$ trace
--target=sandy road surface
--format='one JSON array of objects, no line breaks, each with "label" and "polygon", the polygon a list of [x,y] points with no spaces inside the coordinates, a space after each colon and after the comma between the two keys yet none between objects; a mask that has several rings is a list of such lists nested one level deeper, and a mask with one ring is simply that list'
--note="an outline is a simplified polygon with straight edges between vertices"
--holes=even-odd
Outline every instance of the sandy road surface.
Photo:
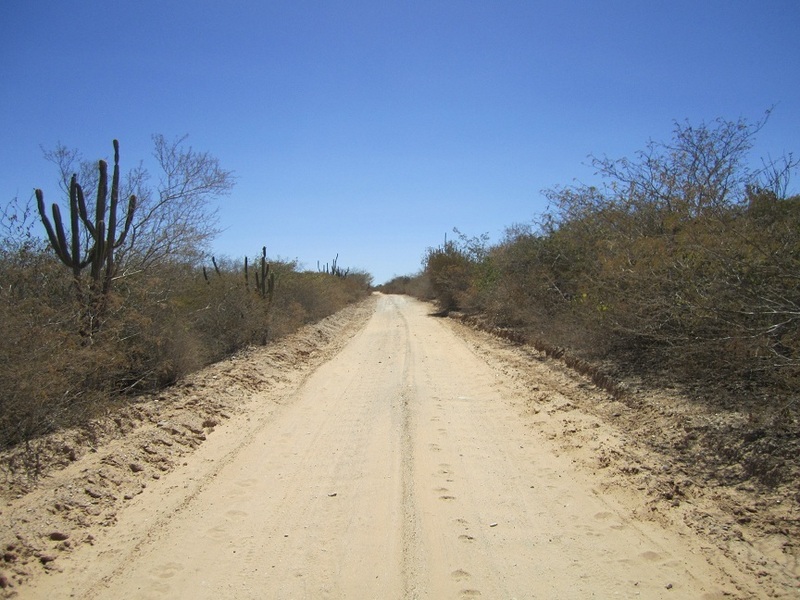
[{"label": "sandy road surface", "polygon": [[628,502],[601,492],[590,475],[573,467],[570,457],[557,453],[526,416],[513,388],[500,371],[489,366],[441,319],[429,316],[429,306],[402,297],[382,295],[369,322],[336,356],[318,368],[279,404],[230,419],[193,453],[186,463],[138,496],[92,544],[74,549],[61,573],[53,573],[20,590],[20,598],[381,598],[697,598],[746,597],[749,592],[689,534],[633,518]]}]

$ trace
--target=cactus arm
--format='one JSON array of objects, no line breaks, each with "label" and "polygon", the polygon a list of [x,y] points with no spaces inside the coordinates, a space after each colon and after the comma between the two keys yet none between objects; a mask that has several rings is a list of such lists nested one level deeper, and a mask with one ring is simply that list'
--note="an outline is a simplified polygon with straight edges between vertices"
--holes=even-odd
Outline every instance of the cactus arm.
[{"label": "cactus arm", "polygon": [[96,202],[95,229],[96,228],[94,239],[96,251],[91,267],[91,275],[93,283],[100,281],[100,273],[104,265],[107,251],[106,246],[106,236],[105,217],[108,192],[108,186],[107,163],[103,160],[99,160],[98,165],[99,175]]},{"label": "cactus arm", "polygon": [[[77,203],[77,213],[93,240],[96,235],[96,229],[93,223],[89,220],[85,201],[85,197],[82,188],[77,182],[76,175],[73,175],[71,183],[71,192],[74,187]],[[87,253],[85,258],[78,265],[81,270],[93,262],[97,246],[93,245]],[[74,258],[79,256],[79,250],[78,254],[73,253]],[[73,226],[77,228],[77,225],[74,221]]]},{"label": "cactus arm", "polygon": [[54,225],[55,225],[58,249],[57,253],[58,253],[64,257],[62,259],[66,265],[72,267],[74,264],[74,259],[70,256],[66,240],[65,232],[59,206],[54,203],[52,207]]},{"label": "cactus arm", "polygon": [[70,187],[70,211],[71,233],[71,250],[73,266],[73,271],[77,278],[81,268],[80,265],[81,250],[80,245],[79,220],[79,206],[77,191],[78,186],[73,175]]},{"label": "cactus arm", "polygon": [[267,276],[269,267],[266,263],[266,248],[265,246],[262,247],[261,266],[261,279],[260,292],[263,299],[266,294],[267,280]]},{"label": "cactus arm", "polygon": [[129,199],[128,206],[124,228],[122,233],[118,241],[115,245],[116,248],[123,244],[127,236],[131,226],[134,214],[137,204],[137,199],[135,195],[131,195]]},{"label": "cactus arm", "polygon": [[98,163],[99,176],[96,203],[96,215],[95,222],[98,223],[105,220],[106,206],[108,194],[108,181],[107,164],[105,160],[100,160]]},{"label": "cactus arm", "polygon": [[97,249],[93,246],[87,254],[85,259],[79,263],[79,268],[82,269],[89,265],[93,262],[96,250]]},{"label": "cactus arm", "polygon": [[[59,243],[57,235],[48,217],[45,209],[43,193],[41,189],[36,189],[35,192],[39,214],[49,239],[51,246],[61,261],[67,266],[72,267],[69,257],[64,254],[62,248]],[[54,209],[54,221],[57,214],[60,219],[60,213]]]},{"label": "cactus arm", "polygon": [[124,227],[119,237],[113,245],[113,248],[119,248],[124,242],[129,232],[137,204],[137,200],[135,195],[131,195],[128,202],[128,207]]},{"label": "cactus arm", "polygon": [[119,194],[119,181],[120,177],[119,162],[119,144],[117,139],[113,140],[114,152],[114,167],[112,179],[110,203],[109,207],[108,224],[105,248],[105,275],[103,287],[104,293],[108,291],[115,271],[114,258],[114,250],[116,246],[117,209]]},{"label": "cactus arm", "polygon": [[96,284],[100,279],[101,271],[105,263],[105,221],[101,221],[96,224],[97,239],[95,238],[93,247],[94,251],[90,264],[91,266],[91,275],[92,281]]},{"label": "cactus arm", "polygon": [[267,295],[269,303],[272,304],[274,295],[275,283],[275,274],[274,272],[270,274],[267,292]]},{"label": "cactus arm", "polygon": [[114,158],[114,164],[108,220],[106,248],[107,253],[106,262],[106,266],[107,276],[113,269],[113,251],[115,246],[115,242],[117,223],[117,209],[119,194],[119,145],[117,140],[113,140],[114,149],[115,153]]},{"label": "cactus arm", "polygon": [[80,218],[93,240],[96,236],[96,230],[91,220],[89,219],[85,201],[85,197],[81,186],[77,182],[76,175],[72,175],[70,190],[74,184],[78,202],[78,207]]}]

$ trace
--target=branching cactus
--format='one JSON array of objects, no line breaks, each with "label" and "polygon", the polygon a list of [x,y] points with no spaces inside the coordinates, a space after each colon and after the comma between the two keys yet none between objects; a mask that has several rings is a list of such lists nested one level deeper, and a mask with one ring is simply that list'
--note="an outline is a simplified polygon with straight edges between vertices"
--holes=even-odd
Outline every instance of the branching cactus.
[{"label": "branching cactus", "polygon": [[271,305],[274,296],[275,278],[275,272],[270,273],[270,266],[266,260],[266,246],[262,247],[262,252],[260,268],[260,273],[256,270],[256,288],[263,299],[267,299]]},{"label": "branching cactus", "polygon": [[342,270],[338,265],[338,260],[339,257],[338,252],[331,265],[330,271],[329,271],[326,263],[326,273],[330,272],[330,274],[334,275],[341,278],[346,278],[349,273],[349,267],[346,271],[342,271]]},{"label": "branching cactus", "polygon": [[[119,232],[117,215],[119,199],[119,142],[114,140],[114,166],[109,203],[107,163],[101,159],[98,164],[99,177],[94,219],[89,218],[83,191],[77,180],[76,174],[72,176],[70,183],[70,241],[68,242],[59,206],[55,202],[52,206],[52,224],[48,217],[44,203],[44,195],[41,189],[35,189],[38,211],[52,247],[61,262],[71,269],[79,301],[85,302],[81,274],[86,267],[90,267],[89,287],[91,294],[87,308],[92,322],[92,329],[96,329],[100,314],[104,308],[117,268],[114,251],[123,244],[129,232],[136,207],[136,196],[130,196],[123,226]],[[83,236],[80,230],[81,224],[88,235]]]}]

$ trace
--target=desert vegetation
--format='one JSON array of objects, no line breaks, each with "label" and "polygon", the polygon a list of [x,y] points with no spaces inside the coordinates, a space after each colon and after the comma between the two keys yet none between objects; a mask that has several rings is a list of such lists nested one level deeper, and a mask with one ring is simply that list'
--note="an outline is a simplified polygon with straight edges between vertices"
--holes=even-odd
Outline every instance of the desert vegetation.
[{"label": "desert vegetation", "polygon": [[650,143],[632,159],[593,158],[591,162],[604,183],[600,186],[576,185],[545,190],[550,206],[533,224],[509,226],[502,241],[490,246],[485,236],[471,237],[461,234],[427,250],[419,275],[392,280],[385,289],[435,298],[443,311],[458,311],[554,354],[567,356],[593,373],[604,373],[606,383],[631,379],[639,386],[681,386],[697,400],[716,408],[734,407],[750,416],[754,439],[762,438],[767,430],[781,437],[792,436],[800,379],[800,198],[790,194],[790,176],[799,162],[790,155],[763,161],[755,169],[750,155],[755,137],[767,121],[719,120],[697,126],[676,122],[672,140]]},{"label": "desert vegetation", "polygon": [[[217,231],[213,202],[233,189],[234,177],[212,155],[189,148],[184,137],[171,141],[154,136],[154,154],[159,170],[156,187],[149,185],[153,177],[140,166],[125,173],[120,168],[120,148],[115,140],[112,174],[105,161],[86,163],[77,152],[61,146],[45,154],[60,171],[63,183],[61,193],[36,189],[36,206],[12,201],[3,210],[0,246],[0,449],[23,443],[63,427],[82,424],[97,415],[134,400],[138,394],[168,385],[189,372],[252,344],[263,344],[330,314],[367,294],[371,283],[370,275],[336,268],[323,272],[305,272],[294,262],[268,259],[266,247],[243,259],[211,258],[208,245]],[[59,195],[68,199],[65,208],[58,201]]]}]

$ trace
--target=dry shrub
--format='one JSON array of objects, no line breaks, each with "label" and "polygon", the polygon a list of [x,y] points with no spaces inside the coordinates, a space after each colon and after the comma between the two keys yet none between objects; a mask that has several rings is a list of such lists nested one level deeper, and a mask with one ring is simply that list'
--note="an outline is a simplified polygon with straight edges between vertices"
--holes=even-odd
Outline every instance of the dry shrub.
[{"label": "dry shrub", "polygon": [[324,273],[288,271],[280,274],[276,285],[275,302],[272,308],[271,327],[274,338],[292,331],[305,324],[315,322],[340,310],[350,303],[363,298],[370,288],[371,277],[365,273],[351,273],[346,277],[340,277]]},{"label": "dry shrub", "polygon": [[326,274],[297,272],[294,263],[273,263],[277,281],[273,301],[259,293],[251,281],[246,281],[241,266],[231,261],[219,260],[219,270],[206,278],[199,269],[179,264],[165,264],[119,278],[109,299],[104,321],[90,339],[81,335],[81,312],[69,273],[43,249],[32,251],[6,249],[0,256],[0,358],[0,449],[21,443],[63,427],[83,424],[94,416],[141,392],[158,389],[205,365],[218,360],[250,344],[262,344],[333,313],[366,295],[371,281],[366,273],[353,273],[344,278]]},{"label": "dry shrub", "polygon": [[5,283],[0,289],[0,448],[4,447],[79,421],[92,411],[98,395],[93,388],[97,382],[102,353],[96,348],[86,346],[78,334],[79,308],[73,300],[70,280],[56,263],[43,255],[6,255],[1,260],[0,277]]},{"label": "dry shrub", "polygon": [[634,159],[593,159],[593,165],[608,182],[603,188],[582,185],[545,191],[551,205],[536,227],[512,226],[501,243],[487,250],[477,239],[463,237],[426,252],[424,272],[442,309],[482,313],[492,325],[518,330],[525,338],[550,347],[567,349],[577,360],[603,361],[640,378],[653,381],[655,374],[693,386],[708,384],[753,398],[771,397],[778,406],[796,396],[800,379],[800,196],[786,197],[788,173],[799,165],[791,156],[780,163],[768,163],[768,180],[748,170],[746,154],[762,124],[719,120],[707,125],[676,124],[674,139],[667,143],[650,142]]}]

